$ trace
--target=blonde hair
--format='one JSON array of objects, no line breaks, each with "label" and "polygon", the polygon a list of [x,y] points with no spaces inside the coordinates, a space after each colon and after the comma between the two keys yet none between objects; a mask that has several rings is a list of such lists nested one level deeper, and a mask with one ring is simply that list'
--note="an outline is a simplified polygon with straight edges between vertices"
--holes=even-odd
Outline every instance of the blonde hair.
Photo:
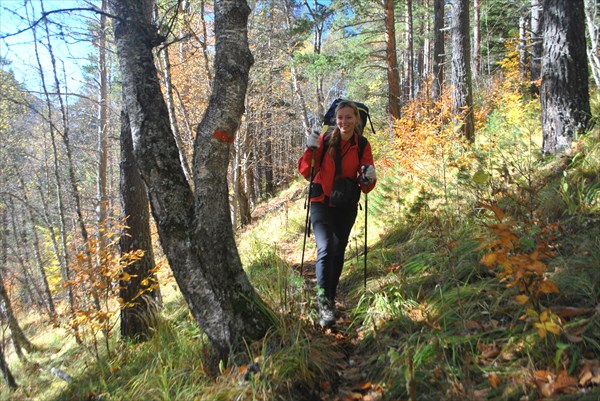
[{"label": "blonde hair", "polygon": [[[354,133],[360,133],[362,130],[362,122],[358,108],[354,102],[346,100],[343,100],[338,103],[335,110],[335,116],[337,117],[338,111],[344,108],[349,107],[352,109],[356,118],[356,122],[354,128]],[[335,146],[340,142],[341,138],[341,132],[337,124],[331,135],[329,142],[329,149],[330,154],[333,158],[335,155]]]}]

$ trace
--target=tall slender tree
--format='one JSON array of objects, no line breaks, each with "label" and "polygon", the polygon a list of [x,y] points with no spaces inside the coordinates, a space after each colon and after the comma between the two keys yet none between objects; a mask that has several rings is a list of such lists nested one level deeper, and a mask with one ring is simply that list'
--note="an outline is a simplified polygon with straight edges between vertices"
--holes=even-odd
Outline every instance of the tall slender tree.
[{"label": "tall slender tree", "polygon": [[405,68],[404,92],[406,100],[411,101],[414,99],[414,85],[415,81],[414,74],[414,36],[413,13],[413,4],[412,0],[406,0],[406,30],[405,35],[406,39],[404,63]]},{"label": "tall slender tree", "polygon": [[531,6],[530,29],[531,33],[530,42],[530,68],[531,90],[532,93],[538,93],[539,91],[538,81],[541,77],[542,54],[543,50],[542,43],[542,4],[543,0],[531,0]]},{"label": "tall slender tree", "polygon": [[432,81],[431,97],[434,102],[440,97],[444,80],[444,61],[445,57],[444,50],[445,46],[444,31],[444,0],[433,0],[434,14],[434,37],[433,44],[432,67],[432,72],[433,76]]},{"label": "tall slender tree", "polygon": [[395,2],[392,0],[384,0],[385,20],[385,32],[386,54],[387,83],[388,85],[388,104],[389,112],[392,117],[397,119],[401,117],[402,96],[401,92],[399,74],[398,58],[397,54],[396,35]]},{"label": "tall slender tree", "polygon": [[455,115],[460,116],[461,122],[461,127],[464,137],[469,141],[474,141],[474,123],[472,93],[472,84],[470,56],[470,35],[469,12],[469,0],[457,0],[452,3],[452,97],[453,103],[452,110]]},{"label": "tall slender tree", "polygon": [[120,241],[121,254],[141,250],[145,253],[142,258],[124,269],[123,275],[129,278],[121,281],[119,294],[122,301],[120,333],[122,337],[137,340],[146,340],[150,338],[156,321],[155,316],[160,304],[160,296],[157,279],[154,273],[155,263],[152,245],[150,227],[150,214],[148,208],[148,200],[146,187],[140,175],[133,153],[133,144],[129,119],[126,110],[121,111],[121,164],[120,173],[121,179],[120,188],[123,216],[126,220],[126,227],[123,231]]},{"label": "tall slender tree", "polygon": [[474,78],[477,79],[481,71],[481,26],[480,22],[481,16],[481,0],[474,0],[473,7],[473,64],[472,73]]}]

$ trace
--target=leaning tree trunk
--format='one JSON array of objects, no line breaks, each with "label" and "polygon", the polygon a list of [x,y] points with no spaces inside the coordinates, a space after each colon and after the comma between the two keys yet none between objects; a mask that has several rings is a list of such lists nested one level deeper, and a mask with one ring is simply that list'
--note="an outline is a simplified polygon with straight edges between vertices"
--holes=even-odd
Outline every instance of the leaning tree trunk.
[{"label": "leaning tree trunk", "polygon": [[3,273],[8,265],[8,241],[7,236],[8,228],[7,210],[3,207],[0,211],[0,313],[6,320],[10,329],[14,347],[20,359],[23,360],[24,356],[21,350],[25,350],[30,353],[36,349],[34,345],[29,341],[23,332],[14,313],[4,282]]},{"label": "leaning tree trunk", "polygon": [[242,346],[244,338],[256,339],[264,335],[271,323],[264,304],[255,292],[243,270],[235,242],[233,228],[229,212],[227,178],[229,146],[232,142],[244,109],[244,100],[252,58],[247,45],[246,24],[250,9],[244,0],[215,1],[215,76],[212,93],[204,117],[198,128],[194,147],[193,172],[195,192],[191,190],[180,163],[178,149],[171,133],[167,108],[161,92],[153,57],[152,48],[161,42],[151,21],[152,0],[109,0],[116,18],[114,27],[117,50],[121,65],[126,106],[130,119],[136,160],[150,193],[150,202],[162,245],[179,286],[196,320],[206,333],[219,356],[224,358],[233,347]]},{"label": "leaning tree trunk", "polygon": [[29,201],[24,179],[19,172],[17,175],[22,190],[22,194],[27,215],[31,228],[33,240],[33,249],[36,266],[41,278],[46,301],[45,305],[49,313],[50,318],[52,319],[56,317],[56,311],[46,272],[45,269],[40,246],[40,241],[36,227],[36,222],[34,218],[34,210]]},{"label": "leaning tree trunk", "polygon": [[471,142],[474,140],[474,119],[473,114],[471,65],[470,60],[470,37],[469,14],[469,0],[457,0],[453,2],[452,23],[452,101],[453,99],[452,111],[455,115],[462,119],[460,123],[463,134],[466,139]]},{"label": "leaning tree trunk", "polygon": [[160,302],[160,296],[157,279],[154,273],[155,263],[152,246],[147,191],[139,172],[133,154],[133,146],[129,118],[124,109],[121,114],[121,146],[120,191],[122,203],[122,212],[126,220],[127,228],[123,230],[120,240],[121,254],[138,250],[144,251],[143,258],[124,268],[124,276],[128,276],[129,280],[121,280],[119,295],[122,300],[120,333],[122,337],[142,341],[149,339],[155,326],[155,313]]},{"label": "leaning tree trunk", "polygon": [[583,0],[546,0],[544,4],[543,17],[543,50],[541,95],[542,113],[543,152],[547,154],[554,154],[562,152],[570,146],[571,142],[576,135],[584,132],[588,126],[590,112],[587,59],[586,50],[584,15],[584,5]]},{"label": "leaning tree trunk", "polygon": [[6,361],[4,349],[0,341],[0,369],[2,372],[2,376],[5,382],[12,391],[18,388],[18,386],[13,375],[10,370],[8,365]]}]

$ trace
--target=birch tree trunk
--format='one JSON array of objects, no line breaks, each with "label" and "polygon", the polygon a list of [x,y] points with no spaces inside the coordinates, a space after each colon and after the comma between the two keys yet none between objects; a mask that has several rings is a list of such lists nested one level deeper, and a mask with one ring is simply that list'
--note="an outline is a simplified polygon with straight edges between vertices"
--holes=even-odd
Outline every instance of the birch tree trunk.
[{"label": "birch tree trunk", "polygon": [[600,30],[596,22],[598,14],[598,2],[595,0],[585,0],[585,12],[587,29],[590,40],[587,52],[593,79],[597,88],[600,87],[600,57],[599,53],[600,49]]},{"label": "birch tree trunk", "polygon": [[543,50],[542,45],[542,0],[531,0],[531,14],[530,23],[531,37],[530,39],[531,43],[530,68],[531,92],[535,94],[539,93],[538,81],[541,76],[542,54]]},{"label": "birch tree trunk", "polygon": [[[106,56],[106,50],[107,42],[106,40],[107,18],[105,14],[101,14],[98,36],[98,73],[99,83],[98,106],[98,154],[97,199],[98,204],[97,209],[97,218],[99,249],[105,248],[104,239],[104,235],[107,231],[108,194],[107,189],[108,163],[108,135],[107,131],[108,121],[108,78]],[[101,5],[102,11],[106,12],[107,8],[107,0],[102,0]]]},{"label": "birch tree trunk", "polygon": [[197,131],[193,162],[194,192],[187,182],[180,163],[177,148],[170,129],[167,107],[161,92],[152,51],[161,41],[151,20],[152,0],[109,0],[116,18],[114,27],[117,50],[121,65],[126,105],[131,124],[135,157],[143,179],[149,189],[152,212],[158,227],[161,243],[180,288],[197,322],[206,333],[219,357],[225,358],[231,349],[241,346],[244,338],[255,339],[262,337],[272,323],[266,307],[253,288],[243,270],[235,242],[229,210],[227,176],[229,147],[238,128],[243,111],[250,67],[253,61],[247,45],[246,23],[250,10],[244,0],[216,0],[215,5],[215,77],[208,106]]},{"label": "birch tree trunk", "polygon": [[191,172],[186,154],[185,146],[181,136],[175,110],[174,92],[171,77],[171,67],[168,48],[167,46],[160,52],[164,63],[164,82],[166,93],[166,97],[167,105],[171,127],[180,155],[181,163],[188,182],[192,182]]},{"label": "birch tree trunk", "polygon": [[527,16],[521,16],[519,20],[519,42],[518,46],[519,56],[519,67],[520,79],[521,83],[524,83],[526,78],[527,72],[527,25],[528,21]]}]

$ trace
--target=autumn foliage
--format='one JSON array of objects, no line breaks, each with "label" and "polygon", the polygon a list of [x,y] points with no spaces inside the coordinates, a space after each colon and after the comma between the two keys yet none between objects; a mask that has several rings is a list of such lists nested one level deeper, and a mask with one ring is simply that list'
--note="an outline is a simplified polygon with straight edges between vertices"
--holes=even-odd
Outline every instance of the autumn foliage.
[{"label": "autumn foliage", "polygon": [[533,320],[533,324],[537,329],[540,337],[544,338],[548,331],[556,335],[561,333],[561,322],[560,317],[541,304],[541,298],[545,295],[559,292],[558,286],[548,278],[548,265],[546,261],[553,256],[551,245],[553,231],[558,229],[558,225],[550,225],[538,230],[534,236],[534,244],[524,247],[517,229],[517,222],[507,220],[502,210],[496,205],[480,204],[481,207],[493,212],[495,223],[486,225],[493,235],[491,239],[484,241],[481,247],[487,251],[481,259],[481,263],[488,268],[500,267],[495,275],[509,288],[517,288],[515,299],[519,304],[528,306],[525,317]]}]

